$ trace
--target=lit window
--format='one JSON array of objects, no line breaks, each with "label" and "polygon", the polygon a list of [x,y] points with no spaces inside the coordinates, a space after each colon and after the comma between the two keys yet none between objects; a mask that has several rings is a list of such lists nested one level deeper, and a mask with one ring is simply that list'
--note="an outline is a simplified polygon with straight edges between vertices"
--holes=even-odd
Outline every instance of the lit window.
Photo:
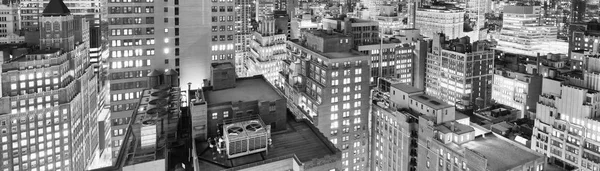
[{"label": "lit window", "polygon": [[212,113],[212,119],[217,119],[217,113]]}]

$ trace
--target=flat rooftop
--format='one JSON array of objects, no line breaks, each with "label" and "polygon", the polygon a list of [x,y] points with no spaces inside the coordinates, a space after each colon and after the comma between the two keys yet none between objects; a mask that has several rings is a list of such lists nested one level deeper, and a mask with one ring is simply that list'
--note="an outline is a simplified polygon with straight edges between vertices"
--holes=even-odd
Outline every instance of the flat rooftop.
[{"label": "flat rooftop", "polygon": [[448,104],[437,98],[424,94],[417,94],[419,95],[414,95],[410,96],[410,98],[423,104],[434,109],[442,109],[450,107],[454,107],[453,106]]},{"label": "flat rooftop", "polygon": [[248,78],[238,78],[236,81],[236,86],[233,88],[218,90],[214,91],[210,90],[205,91],[205,97],[208,104],[216,104],[226,102],[251,101],[255,100],[266,101],[272,101],[277,100],[282,98],[264,78],[260,77],[250,77]]},{"label": "flat rooftop", "polygon": [[330,149],[326,144],[328,140],[319,138],[318,134],[322,134],[316,129],[311,129],[310,123],[303,121],[295,121],[293,117],[289,117],[286,125],[287,129],[283,131],[275,132],[271,133],[272,145],[268,147],[268,152],[257,153],[231,159],[227,159],[226,153],[220,154],[214,149],[207,148],[207,142],[201,142],[197,144],[198,149],[197,151],[200,163],[200,165],[208,171],[219,170],[241,166],[270,159],[287,156],[294,153],[302,163],[306,162],[316,158],[321,158],[328,155],[335,155],[338,151],[334,149]]},{"label": "flat rooftop", "polygon": [[515,144],[508,142],[509,140],[502,139],[498,137],[494,134],[488,134],[486,135],[477,137],[473,140],[463,144],[461,146],[474,151],[486,157],[488,161],[488,169],[491,171],[504,171],[521,165],[539,158],[543,158],[543,156],[537,154],[530,150]]},{"label": "flat rooftop", "polygon": [[470,126],[459,123],[455,121],[450,121],[452,122],[447,122],[440,124],[435,127],[435,129],[443,133],[448,133],[452,132],[457,134],[460,135],[466,133],[476,131]]},{"label": "flat rooftop", "polygon": [[401,91],[409,94],[414,93],[420,92],[423,91],[419,89],[404,83],[395,83],[397,84],[392,84],[391,86]]},{"label": "flat rooftop", "polygon": [[347,51],[349,52],[335,52],[323,53],[323,57],[324,56],[330,59],[346,58],[351,57],[355,57],[366,56],[357,52],[351,51]]}]

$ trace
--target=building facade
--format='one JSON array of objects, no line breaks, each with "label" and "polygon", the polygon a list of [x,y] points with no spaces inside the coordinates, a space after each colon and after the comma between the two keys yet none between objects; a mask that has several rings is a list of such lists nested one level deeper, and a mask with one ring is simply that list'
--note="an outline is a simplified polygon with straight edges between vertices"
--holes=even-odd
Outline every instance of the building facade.
[{"label": "building facade", "polygon": [[537,107],[535,123],[533,130],[531,148],[537,152],[545,154],[549,159],[549,163],[553,163],[565,169],[592,170],[596,170],[600,167],[599,154],[599,133],[598,110],[596,106],[600,105],[598,101],[600,94],[596,91],[566,84],[559,80],[544,78],[542,90]]},{"label": "building facade", "polygon": [[423,36],[431,38],[436,37],[438,33],[444,33],[447,38],[451,39],[458,38],[463,36],[464,22],[464,17],[465,13],[463,10],[453,9],[448,9],[444,7],[439,7],[433,6],[429,8],[419,8],[416,12],[415,24],[415,28],[419,29]]},{"label": "building facade", "polygon": [[432,45],[432,50],[428,54],[427,58],[426,81],[426,94],[439,98],[445,102],[455,106],[459,109],[480,108],[487,106],[490,102],[492,89],[491,85],[493,72],[494,54],[492,50],[487,49],[479,42],[469,43],[468,37],[447,41],[442,34],[434,38]]},{"label": "building facade", "polygon": [[557,27],[553,26],[545,25],[540,22],[540,16],[541,6],[505,6],[503,9],[503,24],[502,29],[497,37],[498,45],[500,47],[517,49],[527,51],[535,51],[541,49],[539,46],[541,42],[557,39]]},{"label": "building facade", "polygon": [[528,111],[535,111],[536,106],[541,92],[542,81],[542,77],[538,75],[531,75],[524,73],[515,72],[506,70],[496,69],[493,78],[491,99],[495,102],[501,104],[512,107],[521,111],[521,113],[517,118],[533,118],[534,116],[527,115]]},{"label": "building facade", "polygon": [[342,164],[343,170],[363,170],[367,168],[369,159],[368,138],[369,85],[370,72],[369,57],[356,51],[351,51],[354,42],[351,37],[343,34],[329,32],[320,30],[304,32],[304,40],[286,42],[291,56],[288,69],[281,73],[281,82],[277,87],[281,90],[288,100],[288,106],[297,118],[308,118],[342,153]]},{"label": "building facade", "polygon": [[2,95],[0,99],[3,105],[0,109],[1,148],[2,156],[0,160],[2,170],[84,170],[99,142],[97,119],[98,110],[97,93],[97,79],[89,60],[89,25],[84,19],[72,16],[68,8],[59,0],[52,0],[39,18],[41,32],[40,49],[24,49],[7,51],[3,52],[2,73]]}]

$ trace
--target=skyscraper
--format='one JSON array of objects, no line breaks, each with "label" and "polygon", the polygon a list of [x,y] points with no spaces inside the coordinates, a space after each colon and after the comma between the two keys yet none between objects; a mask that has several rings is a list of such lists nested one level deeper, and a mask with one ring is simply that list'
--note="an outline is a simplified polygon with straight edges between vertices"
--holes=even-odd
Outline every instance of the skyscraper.
[{"label": "skyscraper", "polygon": [[51,0],[39,18],[40,42],[40,49],[27,49],[21,48],[5,50],[2,59],[2,72],[0,76],[8,79],[2,79],[2,92],[0,112],[1,146],[0,169],[5,170],[84,170],[99,142],[98,128],[95,123],[97,119],[97,80],[89,59],[89,24],[83,19],[72,15],[62,0]]},{"label": "skyscraper", "polygon": [[[143,0],[145,5],[141,5],[139,1],[112,1],[108,3],[109,36],[110,48],[108,63],[108,75],[110,91],[106,104],[110,105],[111,111],[110,117],[112,121],[117,121],[121,120],[128,121],[139,100],[142,90],[147,89],[147,76],[155,69],[163,70],[178,63],[178,59],[172,59],[180,53],[172,47],[179,42],[175,37],[179,33],[178,28],[173,27],[179,22],[169,10],[174,8],[171,1],[167,2],[150,0]],[[110,144],[113,148],[113,156],[116,157],[124,135],[117,134],[113,134],[112,139]],[[128,127],[127,122],[115,122],[124,124],[118,125],[111,125],[112,129],[123,132]]]},{"label": "skyscraper", "polygon": [[288,49],[291,54],[289,66],[281,75],[281,82],[277,86],[285,95],[288,100],[288,107],[299,118],[308,118],[338,149],[342,150],[342,167],[346,170],[353,170],[357,171],[367,169],[369,153],[368,139],[369,85],[370,72],[369,57],[352,49],[354,42],[352,36],[321,30],[307,31],[302,41],[287,41]]}]

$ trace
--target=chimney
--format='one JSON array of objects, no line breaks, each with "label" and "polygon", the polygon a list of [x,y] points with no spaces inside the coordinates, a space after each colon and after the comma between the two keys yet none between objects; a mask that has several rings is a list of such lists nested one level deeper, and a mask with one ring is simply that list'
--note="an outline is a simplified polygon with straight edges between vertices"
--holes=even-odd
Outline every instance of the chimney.
[{"label": "chimney", "polygon": [[453,122],[451,122],[451,131],[454,132],[455,130],[455,123]]}]

